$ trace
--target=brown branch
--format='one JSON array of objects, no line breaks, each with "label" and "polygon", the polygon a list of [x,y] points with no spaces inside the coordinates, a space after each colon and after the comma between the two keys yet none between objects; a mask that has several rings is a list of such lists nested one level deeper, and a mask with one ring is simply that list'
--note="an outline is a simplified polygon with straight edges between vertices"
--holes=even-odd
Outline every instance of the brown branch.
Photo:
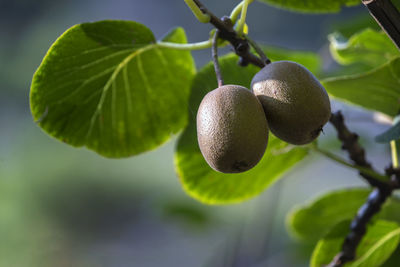
[{"label": "brown branch", "polygon": [[[390,167],[385,172],[388,177],[392,177],[392,181],[384,182],[376,179],[364,173],[360,172],[360,174],[369,184],[375,188],[370,194],[366,203],[360,207],[350,226],[350,232],[346,237],[340,253],[336,256],[328,266],[329,267],[341,267],[346,263],[355,259],[357,246],[358,246],[367,230],[367,225],[371,218],[380,211],[387,198],[389,198],[394,190],[399,188],[400,174],[400,170],[396,169],[396,170]],[[365,151],[358,142],[358,135],[350,131],[345,124],[343,116],[339,111],[331,115],[330,121],[337,131],[339,140],[342,141],[342,149],[347,151],[351,160],[357,165],[372,169],[371,164],[366,160]]]},{"label": "brown branch", "polygon": [[380,211],[382,206],[386,202],[387,198],[391,196],[393,188],[375,188],[370,194],[366,203],[361,206],[358,211],[356,216],[351,223],[350,228],[350,233],[346,237],[344,242],[342,245],[342,250],[333,260],[327,267],[341,267],[346,263],[355,259],[357,246],[358,246],[367,230],[367,225],[371,218]]},{"label": "brown branch", "polygon": [[245,66],[250,63],[259,67],[263,68],[267,63],[262,60],[250,52],[250,46],[247,40],[239,36],[234,29],[232,23],[228,17],[223,17],[221,20],[217,17],[210,11],[198,0],[193,0],[203,13],[210,15],[210,22],[219,32],[219,38],[228,41],[232,46],[235,52],[240,58],[240,65]]},{"label": "brown branch", "polygon": [[[392,178],[387,184],[376,180],[360,172],[360,175],[369,182],[369,184],[375,188],[369,196],[367,201],[358,211],[356,216],[353,220],[350,227],[350,232],[347,236],[342,246],[342,250],[333,260],[328,266],[331,267],[341,267],[347,262],[354,260],[356,256],[356,250],[363,237],[367,230],[367,224],[374,215],[379,212],[386,199],[390,197],[393,191],[400,188],[400,169],[394,169],[391,165],[385,172],[387,176]],[[400,13],[390,0],[361,0],[380,26],[392,40],[400,50]],[[342,148],[348,152],[352,161],[358,165],[373,169],[371,165],[365,158],[365,151],[357,142],[358,136],[348,130],[344,123],[343,117],[339,112],[332,115],[330,121],[335,127],[338,132],[338,135],[343,144]]]},{"label": "brown branch", "polygon": [[390,0],[362,0],[363,4],[367,7],[370,13],[381,27],[397,46],[400,50],[400,13]]},{"label": "brown branch", "polygon": [[[338,139],[342,142],[342,149],[348,152],[349,157],[356,165],[373,170],[371,165],[366,159],[365,155],[365,151],[362,146],[358,142],[358,135],[350,131],[347,127],[344,122],[344,118],[340,111],[335,113],[332,113],[330,119],[330,123],[334,126],[336,130],[338,135]],[[389,187],[389,184],[382,181],[376,179],[360,171],[360,174],[371,186],[376,187]]]}]

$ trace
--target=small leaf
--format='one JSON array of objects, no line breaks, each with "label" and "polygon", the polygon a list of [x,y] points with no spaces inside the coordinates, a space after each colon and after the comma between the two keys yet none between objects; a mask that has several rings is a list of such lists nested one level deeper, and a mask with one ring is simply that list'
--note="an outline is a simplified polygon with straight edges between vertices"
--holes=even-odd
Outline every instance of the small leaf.
[{"label": "small leaf", "polygon": [[322,83],[330,95],[343,101],[360,106],[367,109],[381,112],[394,117],[398,112],[400,108],[400,58],[398,57],[378,68],[372,70],[366,73],[325,79]]},{"label": "small leaf", "polygon": [[[186,112],[191,80],[195,72],[194,62],[189,52],[159,48],[151,30],[137,22],[110,20],[77,25],[69,29],[53,44],[33,78],[30,99],[33,117],[44,131],[56,138],[75,147],[85,146],[104,156],[111,157],[126,157],[152,149],[167,141],[172,135],[182,129],[188,121]],[[178,28],[166,36],[166,41],[181,43],[187,42],[183,30]]]},{"label": "small leaf", "polygon": [[333,0],[329,1],[323,0],[301,0],[303,1],[295,0],[259,0],[259,1],[278,7],[295,11],[301,12],[324,13],[329,13],[336,12],[340,11],[342,7],[359,5],[361,2],[358,0]]},{"label": "small leaf", "polygon": [[296,207],[287,215],[287,225],[291,233],[293,233],[296,237],[306,241],[316,241],[322,237],[334,226],[341,221],[353,218],[357,212],[357,211],[366,200],[370,191],[369,189],[355,188],[353,189],[339,190],[328,193],[314,200],[309,204]]},{"label": "small leaf", "polygon": [[354,63],[362,63],[370,67],[377,67],[398,56],[400,56],[400,53],[397,48],[385,33],[381,31],[377,31],[370,29],[366,29],[354,35],[350,39],[346,39],[338,33],[336,33],[329,35],[330,47],[331,54],[335,60],[341,64],[347,65]]},{"label": "small leaf", "polygon": [[[372,224],[368,225],[367,232],[361,241],[356,251],[356,259],[344,266],[348,267],[362,267],[379,266],[387,260],[394,251],[399,243],[400,237],[400,228],[398,224],[393,222],[379,220]],[[320,267],[329,264],[336,254],[340,252],[342,244],[346,235],[348,234],[350,222],[346,221],[338,224],[322,239],[318,243],[313,252],[310,267]]]},{"label": "small leaf", "polygon": [[[287,171],[306,156],[307,150],[302,147],[294,147],[270,135],[267,151],[263,158],[256,167],[246,172],[238,174],[225,174],[217,172],[210,168],[204,159],[198,146],[196,131],[196,115],[198,107],[205,94],[217,87],[217,84],[214,71],[212,64],[207,64],[197,75],[194,80],[192,88],[192,94],[190,100],[190,114],[189,125],[179,139],[175,156],[175,162],[176,168],[184,189],[189,195],[204,203],[211,204],[224,204],[238,202],[249,198],[258,194],[282,176]],[[220,58],[220,63],[226,84],[236,84],[248,87],[253,76],[259,70],[253,66],[244,68],[237,65],[237,58],[234,54]]]},{"label": "small leaf", "polygon": [[[288,213],[286,222],[289,231],[296,237],[303,241],[314,242],[321,238],[338,223],[346,220],[353,219],[359,209],[366,201],[371,190],[366,188],[350,188],[352,189],[337,190],[329,192],[313,200],[309,203],[305,205],[301,205],[294,208]],[[382,219],[396,221],[400,223],[400,217],[397,212],[400,207],[400,203],[398,199],[394,197],[390,197],[384,204],[378,217]]]},{"label": "small leaf", "polygon": [[322,64],[321,59],[318,55],[312,52],[302,51],[290,50],[272,46],[262,46],[263,49],[271,61],[286,60],[293,61],[301,64],[304,66],[315,75],[316,75],[320,72]]},{"label": "small leaf", "polygon": [[387,130],[381,134],[375,137],[375,141],[379,143],[388,143],[392,141],[392,140],[396,140],[400,139],[400,116],[396,116],[393,121],[393,125]]}]

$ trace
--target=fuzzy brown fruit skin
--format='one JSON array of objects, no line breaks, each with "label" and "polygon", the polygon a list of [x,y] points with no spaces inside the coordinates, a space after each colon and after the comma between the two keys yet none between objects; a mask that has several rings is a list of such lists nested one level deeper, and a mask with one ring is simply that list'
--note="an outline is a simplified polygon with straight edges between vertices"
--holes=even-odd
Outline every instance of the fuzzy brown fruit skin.
[{"label": "fuzzy brown fruit skin", "polygon": [[203,99],[199,107],[197,115],[197,133],[199,146],[202,154],[207,162],[214,170],[225,173],[237,173],[247,171],[256,165],[262,157],[267,147],[269,130],[266,118],[261,104],[255,95],[249,90],[244,87],[236,85],[224,85],[208,93]]},{"label": "fuzzy brown fruit skin", "polygon": [[251,83],[252,90],[259,99],[265,111],[269,126],[272,133],[279,138],[289,143],[297,145],[308,144],[318,137],[323,127],[329,120],[331,113],[330,100],[324,88],[315,76],[303,66],[297,63],[289,61],[277,61],[266,66],[255,75]]}]

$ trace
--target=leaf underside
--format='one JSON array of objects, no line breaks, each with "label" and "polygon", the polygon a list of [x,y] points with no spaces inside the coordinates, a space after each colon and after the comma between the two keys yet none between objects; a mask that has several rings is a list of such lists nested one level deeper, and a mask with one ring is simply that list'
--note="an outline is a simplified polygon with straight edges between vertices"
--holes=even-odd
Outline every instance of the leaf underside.
[{"label": "leaf underside", "polygon": [[302,1],[296,0],[257,0],[280,8],[281,8],[299,12],[314,13],[328,13],[339,12],[342,7],[353,6],[358,5],[362,2],[358,0],[333,0],[329,1],[323,0],[300,0]]},{"label": "leaf underside", "polygon": [[322,83],[329,94],[334,97],[343,101],[371,110],[380,112],[393,117],[397,114],[400,109],[400,57],[397,57],[381,66],[366,73],[353,75],[330,78],[323,80]]}]

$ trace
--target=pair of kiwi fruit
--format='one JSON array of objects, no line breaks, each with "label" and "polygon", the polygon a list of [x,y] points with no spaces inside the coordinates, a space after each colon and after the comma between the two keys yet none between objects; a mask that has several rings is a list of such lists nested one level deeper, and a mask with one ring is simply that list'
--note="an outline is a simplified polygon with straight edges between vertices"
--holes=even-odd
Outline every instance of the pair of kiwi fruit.
[{"label": "pair of kiwi fruit", "polygon": [[203,99],[199,107],[197,115],[197,133],[199,146],[202,154],[207,162],[214,170],[225,173],[237,173],[247,171],[256,165],[261,159],[267,147],[269,131],[285,142],[296,145],[308,144],[317,138],[323,127],[329,120],[331,111],[329,98],[324,88],[313,74],[303,66],[297,63],[289,61],[277,61],[267,65],[254,76],[251,83],[251,91],[244,87],[237,85],[223,85],[208,93]]}]

